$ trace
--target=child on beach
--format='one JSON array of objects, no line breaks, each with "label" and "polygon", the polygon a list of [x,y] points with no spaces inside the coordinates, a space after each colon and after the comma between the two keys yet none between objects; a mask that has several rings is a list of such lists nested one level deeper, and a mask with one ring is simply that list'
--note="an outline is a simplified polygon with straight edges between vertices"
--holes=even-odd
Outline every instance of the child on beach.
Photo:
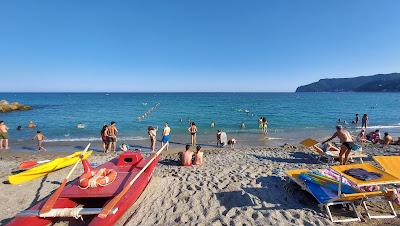
[{"label": "child on beach", "polygon": [[196,150],[195,157],[193,164],[194,165],[202,165],[203,163],[203,152],[201,150],[201,146],[197,146]]},{"label": "child on beach", "polygon": [[42,151],[47,151],[43,146],[43,140],[44,140],[48,139],[43,135],[41,131],[37,131],[37,132],[36,136],[31,140],[35,140],[37,141],[37,145],[38,151],[44,150]]},{"label": "child on beach", "polygon": [[236,140],[237,139],[233,138],[228,141],[228,145],[230,145],[230,148],[233,149],[235,148]]},{"label": "child on beach", "polygon": [[180,158],[182,166],[190,166],[192,165],[192,161],[193,155],[194,154],[191,150],[190,152],[190,148],[191,146],[190,145],[186,145],[185,150],[185,151],[180,153]]},{"label": "child on beach", "polygon": [[124,143],[122,143],[120,147],[120,150],[124,152],[128,151],[130,147],[128,147],[130,146]]}]

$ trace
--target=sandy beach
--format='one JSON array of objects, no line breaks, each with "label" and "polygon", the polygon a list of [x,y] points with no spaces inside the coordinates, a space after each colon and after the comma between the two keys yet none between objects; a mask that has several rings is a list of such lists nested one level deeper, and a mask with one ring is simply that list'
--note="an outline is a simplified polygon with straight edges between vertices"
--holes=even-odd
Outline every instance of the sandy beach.
[{"label": "sandy beach", "polygon": [[[152,180],[137,202],[131,207],[119,221],[119,225],[333,225],[330,221],[325,212],[319,209],[316,200],[289,180],[284,174],[286,170],[302,168],[312,169],[328,167],[324,164],[317,163],[312,154],[300,146],[286,145],[277,147],[241,147],[234,150],[227,148],[220,149],[212,148],[205,148],[205,164],[201,166],[184,167],[179,166],[177,148],[164,153],[158,165]],[[42,178],[19,185],[11,185],[6,182],[10,169],[16,166],[18,162],[30,159],[45,159],[63,155],[67,153],[45,153],[35,154],[23,152],[14,153],[8,152],[1,154],[0,175],[3,182],[0,186],[0,201],[11,205],[0,205],[0,224],[5,224],[19,212],[31,206],[39,200],[43,199],[59,186],[61,180],[67,174],[69,167]],[[378,146],[369,145],[364,148],[369,156],[374,155],[391,155],[400,153],[400,146],[393,146],[382,148]],[[400,224],[400,218],[381,220],[369,220],[366,216],[362,215],[363,222],[349,225],[393,225]],[[93,163],[102,163],[116,156],[96,153],[89,159]],[[78,177],[82,172],[82,167],[78,167],[73,177]],[[60,222],[56,225],[66,225],[67,222]]]}]

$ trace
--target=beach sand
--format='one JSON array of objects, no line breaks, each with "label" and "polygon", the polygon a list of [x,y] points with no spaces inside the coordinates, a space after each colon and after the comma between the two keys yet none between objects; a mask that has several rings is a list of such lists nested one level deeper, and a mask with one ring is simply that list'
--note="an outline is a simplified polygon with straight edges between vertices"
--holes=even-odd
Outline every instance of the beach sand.
[{"label": "beach sand", "polygon": [[[319,209],[313,197],[288,180],[284,173],[287,170],[301,168],[315,169],[327,167],[326,164],[317,163],[310,153],[296,146],[287,145],[279,147],[241,147],[234,150],[227,148],[221,149],[205,148],[205,162],[204,166],[181,167],[178,163],[177,149],[171,150],[163,156],[149,185],[138,200],[119,221],[118,225],[333,225],[330,221],[325,212]],[[60,182],[71,168],[66,168],[42,178],[19,185],[0,184],[0,201],[4,204],[0,206],[0,225],[4,224],[10,220],[19,212],[31,206],[39,200],[47,196],[58,187]],[[65,155],[65,153],[39,153],[41,154],[7,152],[1,154],[0,165],[0,179],[5,182],[11,169],[23,160],[52,158]],[[364,212],[359,206],[359,211],[362,215],[363,223],[351,223],[348,225],[400,225],[400,219],[374,220],[368,220]],[[391,155],[400,153],[400,147],[382,148],[370,145],[365,148],[367,155]],[[104,155],[96,152],[90,159],[91,162],[102,163],[116,156],[114,155]],[[73,177],[78,177],[82,172],[82,167],[78,167]],[[55,225],[67,225],[64,221]]]}]

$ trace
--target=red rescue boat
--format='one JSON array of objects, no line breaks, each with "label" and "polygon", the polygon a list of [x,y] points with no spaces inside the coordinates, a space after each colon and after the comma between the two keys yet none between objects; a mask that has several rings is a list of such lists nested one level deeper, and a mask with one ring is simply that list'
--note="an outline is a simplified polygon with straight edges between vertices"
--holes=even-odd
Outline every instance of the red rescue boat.
[{"label": "red rescue boat", "polygon": [[[16,226],[23,225],[37,226],[48,225],[61,221],[69,221],[70,225],[94,225],[98,226],[105,225],[112,225],[117,222],[122,215],[135,203],[148,184],[160,157],[159,155],[163,148],[156,153],[152,154],[145,159],[140,152],[126,152],[108,162],[101,165],[95,169],[105,168],[110,169],[114,169],[117,173],[115,180],[109,185],[85,189],[79,188],[79,177],[66,186],[55,203],[51,212],[46,215],[40,215],[39,210],[45,205],[47,198],[42,200],[32,207],[18,214],[8,225]],[[113,207],[106,216],[101,216],[104,207],[114,201],[115,205],[110,205]],[[90,170],[90,163],[83,161],[85,171]],[[129,182],[133,182],[131,186]],[[122,192],[125,188],[126,192]]]}]

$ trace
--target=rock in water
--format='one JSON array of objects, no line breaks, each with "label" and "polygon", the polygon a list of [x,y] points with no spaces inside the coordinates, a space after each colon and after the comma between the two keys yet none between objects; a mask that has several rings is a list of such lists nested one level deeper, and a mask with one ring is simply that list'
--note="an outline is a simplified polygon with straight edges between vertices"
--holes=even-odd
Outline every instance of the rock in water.
[{"label": "rock in water", "polygon": [[31,106],[25,105],[22,104],[17,102],[9,103],[9,102],[5,100],[1,100],[0,103],[0,112],[5,112],[18,111],[22,111],[31,110],[32,108]]}]

